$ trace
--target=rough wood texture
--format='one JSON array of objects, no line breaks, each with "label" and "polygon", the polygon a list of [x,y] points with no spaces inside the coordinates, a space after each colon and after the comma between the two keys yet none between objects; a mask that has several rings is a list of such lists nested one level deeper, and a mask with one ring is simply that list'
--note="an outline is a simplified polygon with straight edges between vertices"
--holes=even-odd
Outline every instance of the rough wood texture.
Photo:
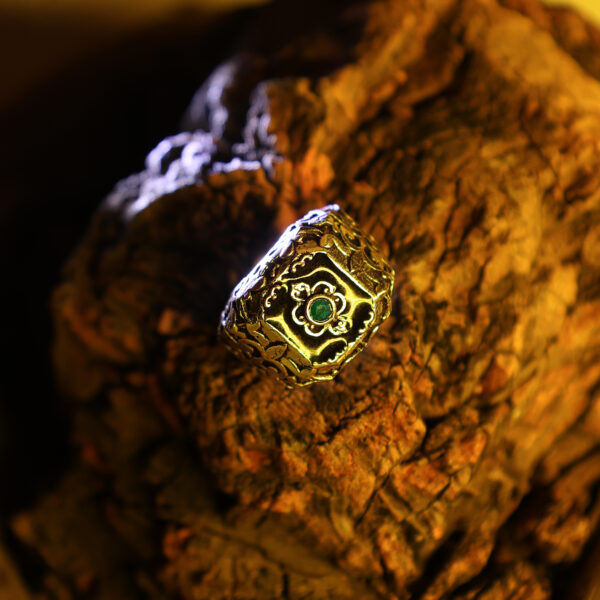
[{"label": "rough wood texture", "polygon": [[[456,0],[379,0],[368,3],[303,3],[292,16],[284,3],[269,9],[238,55],[218,69],[194,100],[186,121],[190,131],[162,143],[149,157],[146,171],[121,184],[102,206],[54,296],[56,339],[54,355],[61,390],[73,402],[73,441],[79,456],[54,492],[13,522],[16,534],[39,552],[46,566],[42,587],[50,598],[411,598],[433,599],[590,597],[598,586],[593,535],[600,523],[600,87],[600,35],[575,14],[549,11],[530,1]],[[337,201],[383,246],[397,272],[393,314],[366,350],[333,382],[291,392],[234,360],[216,340],[217,317],[232,287],[288,223],[311,208]]]}]

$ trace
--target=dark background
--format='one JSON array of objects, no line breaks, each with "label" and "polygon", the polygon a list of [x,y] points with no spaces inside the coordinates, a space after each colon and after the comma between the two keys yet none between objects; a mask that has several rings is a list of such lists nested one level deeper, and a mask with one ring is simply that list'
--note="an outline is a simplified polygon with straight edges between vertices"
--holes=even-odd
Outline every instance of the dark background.
[{"label": "dark background", "polygon": [[50,358],[51,335],[50,294],[60,277],[60,268],[84,232],[93,210],[119,179],[142,169],[145,156],[163,137],[180,131],[180,120],[195,90],[218,62],[229,55],[244,26],[255,16],[252,8],[228,14],[185,9],[144,26],[116,31],[110,22],[31,15],[0,10],[0,54],[2,62],[0,101],[0,307],[3,355],[0,384],[0,538],[11,539],[7,525],[10,515],[33,504],[36,497],[50,487],[68,462],[68,420],[53,385]]}]

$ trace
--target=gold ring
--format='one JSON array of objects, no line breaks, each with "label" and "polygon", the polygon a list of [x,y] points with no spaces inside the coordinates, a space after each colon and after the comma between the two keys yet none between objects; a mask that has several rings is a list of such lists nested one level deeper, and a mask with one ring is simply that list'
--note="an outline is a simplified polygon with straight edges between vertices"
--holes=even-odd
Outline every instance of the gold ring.
[{"label": "gold ring", "polygon": [[277,377],[290,387],[298,387],[334,378],[342,367],[363,349],[382,323],[390,314],[394,272],[371,236],[360,230],[358,224],[337,205],[333,204],[310,212],[288,227],[271,249],[235,287],[221,315],[219,331],[226,346],[238,357],[248,359],[263,370]]}]

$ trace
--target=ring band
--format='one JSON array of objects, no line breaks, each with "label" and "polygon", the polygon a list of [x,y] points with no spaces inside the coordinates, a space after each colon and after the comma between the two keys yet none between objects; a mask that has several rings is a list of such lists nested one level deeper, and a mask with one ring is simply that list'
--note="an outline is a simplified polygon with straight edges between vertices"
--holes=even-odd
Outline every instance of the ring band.
[{"label": "ring band", "polygon": [[289,387],[299,387],[334,378],[342,367],[363,349],[381,324],[390,314],[394,272],[371,236],[360,230],[356,222],[336,204],[309,212],[287,228],[276,243],[234,289],[221,315],[219,332],[226,346],[238,357],[248,359],[263,370],[278,377]]}]

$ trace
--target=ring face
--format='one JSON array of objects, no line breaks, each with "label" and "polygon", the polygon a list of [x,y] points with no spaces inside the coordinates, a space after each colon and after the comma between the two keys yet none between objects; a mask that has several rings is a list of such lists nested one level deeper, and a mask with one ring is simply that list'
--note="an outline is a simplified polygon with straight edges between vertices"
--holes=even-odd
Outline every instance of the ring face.
[{"label": "ring face", "polygon": [[370,236],[360,230],[354,220],[336,205],[331,205],[312,211],[288,227],[276,243],[247,276],[235,287],[221,316],[220,333],[224,342],[237,356],[249,359],[263,369],[277,376],[290,387],[302,386],[334,378],[342,366],[359,353],[390,313],[394,272]]}]

